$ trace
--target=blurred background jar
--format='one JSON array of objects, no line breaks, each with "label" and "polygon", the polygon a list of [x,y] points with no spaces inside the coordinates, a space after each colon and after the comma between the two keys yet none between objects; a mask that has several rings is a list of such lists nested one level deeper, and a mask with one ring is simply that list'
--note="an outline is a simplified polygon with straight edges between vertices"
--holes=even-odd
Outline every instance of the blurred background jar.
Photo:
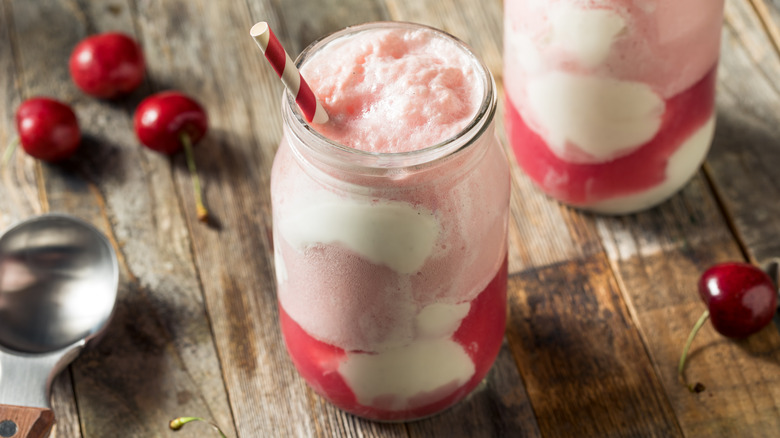
[{"label": "blurred background jar", "polygon": [[680,190],[696,172],[707,154],[714,134],[716,76],[724,0],[505,0],[504,77],[506,105],[505,120],[508,138],[520,167],[544,193],[567,204],[599,213],[618,214],[640,211],[659,204]]}]

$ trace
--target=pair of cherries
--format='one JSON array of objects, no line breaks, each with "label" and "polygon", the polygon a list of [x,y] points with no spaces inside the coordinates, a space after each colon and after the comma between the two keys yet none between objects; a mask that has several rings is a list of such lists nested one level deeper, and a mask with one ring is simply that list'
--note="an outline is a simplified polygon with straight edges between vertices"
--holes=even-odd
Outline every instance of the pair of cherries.
[{"label": "pair of cherries", "polygon": [[[184,148],[196,191],[196,206],[199,219],[207,220],[207,213],[202,202],[191,147],[205,136],[208,129],[208,119],[206,111],[197,101],[182,93],[174,91],[166,91],[149,96],[140,103],[134,114],[134,129],[139,140],[146,147],[171,156]],[[73,81],[84,93],[98,98],[111,99],[127,95],[140,85],[145,74],[145,62],[141,48],[132,38],[120,33],[104,33],[84,39],[75,48],[70,57],[69,68]],[[17,110],[16,119],[19,143],[30,156],[49,162],[57,162],[72,156],[81,144],[81,134],[77,119],[71,107],[59,101],[42,96],[25,100]]]}]

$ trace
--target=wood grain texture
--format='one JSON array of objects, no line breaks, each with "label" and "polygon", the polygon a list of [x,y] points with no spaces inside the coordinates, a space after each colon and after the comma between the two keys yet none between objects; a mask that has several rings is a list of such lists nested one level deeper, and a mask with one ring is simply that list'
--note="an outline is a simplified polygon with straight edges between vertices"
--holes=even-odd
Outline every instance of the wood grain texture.
[{"label": "wood grain texture", "polygon": [[508,337],[528,391],[543,436],[681,436],[674,415],[662,391],[638,334],[620,297],[608,261],[602,255],[531,269],[510,277],[512,293],[510,300],[512,310],[508,330]]},{"label": "wood grain texture", "polygon": [[51,438],[63,438],[80,437],[82,436],[78,410],[73,385],[73,375],[72,370],[69,366],[57,376],[52,383],[51,394],[51,407],[56,416],[54,426],[51,434]]},{"label": "wood grain texture", "polygon": [[[4,154],[16,136],[14,113],[24,97],[28,97],[24,88],[24,73],[20,70],[19,59],[20,41],[16,31],[11,2],[0,1],[0,71],[5,72],[0,77],[0,149]],[[39,187],[41,166],[24,155],[22,149],[17,149],[4,168],[0,169],[0,230],[4,230],[31,215],[45,212],[48,207],[42,200],[42,195]],[[51,396],[51,403],[57,415],[57,422],[51,434],[52,438],[65,437],[76,437],[81,435],[70,371],[66,370],[52,383]]]},{"label": "wood grain texture", "polygon": [[[4,155],[16,137],[15,112],[22,100],[22,78],[18,70],[18,38],[15,31],[10,2],[2,1],[0,6],[0,68],[4,73],[0,78],[0,121],[2,128],[0,132],[0,147]],[[0,174],[2,181],[0,188],[0,227],[4,229],[29,215],[42,212],[43,207],[40,202],[36,180],[36,163],[32,160],[27,160],[22,152],[17,150]]]},{"label": "wood grain texture", "polygon": [[165,2],[147,1],[137,3],[138,21],[148,59],[149,77],[157,87],[185,89],[204,103],[210,115],[210,133],[196,148],[196,158],[204,185],[206,201],[214,219],[210,227],[195,221],[193,205],[189,200],[192,189],[180,156],[175,162],[176,191],[181,192],[200,280],[203,287],[238,436],[313,436],[323,427],[314,423],[306,386],[295,374],[287,358],[278,329],[271,260],[269,176],[273,156],[281,134],[281,121],[278,114],[281,86],[247,32],[254,21],[243,2],[177,1]]},{"label": "wood grain texture", "polygon": [[[74,45],[90,31],[102,31],[104,25],[133,34],[134,27],[128,3],[115,3],[111,9],[101,2],[42,1],[38,2],[14,2],[9,9],[13,14],[24,95],[50,95],[73,104],[85,136],[80,149],[73,158],[59,165],[38,165],[45,208],[70,213],[90,221],[108,235],[119,255],[121,271],[120,289],[116,313],[102,341],[96,348],[88,350],[72,366],[82,428],[86,436],[110,436],[122,430],[122,436],[154,436],[167,428],[168,421],[174,416],[186,414],[213,418],[231,432],[232,420],[191,254],[189,240],[171,175],[170,160],[139,148],[132,132],[131,111],[148,87],[116,103],[95,100],[82,95],[70,82],[66,61]],[[51,32],[40,32],[44,26]]]},{"label": "wood grain texture", "polygon": [[728,232],[728,227],[705,179],[699,176],[671,201],[647,213],[623,218],[603,218],[599,224],[613,269],[617,272],[627,303],[680,425],[685,435],[694,437],[771,436],[777,427],[776,396],[780,361],[777,356],[780,337],[773,326],[745,342],[735,342],[723,338],[708,324],[699,333],[693,345],[685,372],[690,383],[701,382],[707,387],[703,393],[693,394],[678,381],[676,367],[685,341],[694,323],[705,310],[696,290],[699,274],[716,262],[742,259],[740,248]]},{"label": "wood grain texture", "polygon": [[[780,159],[780,99],[780,88],[776,79],[780,76],[780,56],[771,39],[762,29],[761,19],[748,2],[729,2],[726,11],[718,97],[719,113],[717,136],[707,162],[707,170],[727,213],[751,260],[759,261],[780,255],[780,181],[777,170]],[[780,18],[778,6],[772,6],[773,15],[764,17],[767,20]]]}]

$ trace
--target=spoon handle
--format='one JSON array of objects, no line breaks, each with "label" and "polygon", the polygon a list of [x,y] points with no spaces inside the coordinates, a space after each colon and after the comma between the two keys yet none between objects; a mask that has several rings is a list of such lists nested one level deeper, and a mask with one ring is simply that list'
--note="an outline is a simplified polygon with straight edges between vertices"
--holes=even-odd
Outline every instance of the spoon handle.
[{"label": "spoon handle", "polygon": [[44,438],[48,437],[54,423],[55,419],[53,411],[47,408],[27,407],[8,405],[0,405],[0,437],[27,438]]}]

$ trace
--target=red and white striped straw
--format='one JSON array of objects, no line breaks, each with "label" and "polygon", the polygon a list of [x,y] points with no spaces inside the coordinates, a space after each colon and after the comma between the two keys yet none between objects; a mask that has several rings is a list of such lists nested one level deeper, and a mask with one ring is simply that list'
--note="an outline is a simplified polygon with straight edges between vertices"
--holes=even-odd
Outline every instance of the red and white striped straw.
[{"label": "red and white striped straw", "polygon": [[286,87],[291,92],[307,121],[320,124],[325,123],[329,120],[328,115],[304,79],[283,47],[266,22],[258,22],[250,29],[250,34],[263,52],[266,58],[279,76]]}]

